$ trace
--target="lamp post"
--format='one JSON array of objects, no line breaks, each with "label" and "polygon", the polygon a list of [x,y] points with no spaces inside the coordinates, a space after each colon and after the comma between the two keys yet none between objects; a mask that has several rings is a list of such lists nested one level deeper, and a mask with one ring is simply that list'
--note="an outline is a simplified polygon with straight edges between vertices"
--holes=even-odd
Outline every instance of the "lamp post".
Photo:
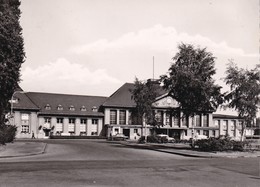
[{"label": "lamp post", "polygon": [[[12,95],[11,99],[10,103],[11,101],[11,108],[10,112],[11,118],[15,117],[13,115],[13,109],[14,97],[16,93],[27,93],[23,91],[14,91]],[[12,118],[13,124],[14,126],[14,121]]]}]

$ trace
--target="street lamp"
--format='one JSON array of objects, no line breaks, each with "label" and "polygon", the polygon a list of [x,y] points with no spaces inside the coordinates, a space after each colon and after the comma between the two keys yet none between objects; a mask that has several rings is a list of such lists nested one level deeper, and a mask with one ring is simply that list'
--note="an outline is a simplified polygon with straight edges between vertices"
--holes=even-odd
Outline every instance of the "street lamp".
[{"label": "street lamp", "polygon": [[[11,118],[15,117],[13,115],[13,109],[14,97],[16,93],[27,93],[23,91],[14,91],[12,95],[11,99],[10,103],[11,101],[11,108],[10,112]],[[14,120],[12,120],[13,122],[13,126],[14,124]]]}]

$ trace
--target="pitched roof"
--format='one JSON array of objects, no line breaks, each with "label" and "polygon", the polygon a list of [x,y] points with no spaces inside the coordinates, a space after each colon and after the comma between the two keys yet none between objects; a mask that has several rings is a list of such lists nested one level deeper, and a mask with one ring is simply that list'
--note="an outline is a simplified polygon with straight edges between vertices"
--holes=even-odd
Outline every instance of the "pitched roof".
[{"label": "pitched roof", "polygon": [[235,115],[231,115],[221,114],[213,114],[213,118],[229,119],[242,119],[244,118]]},{"label": "pitched roof", "polygon": [[[134,84],[132,83],[126,83],[123,85],[115,92],[109,97],[103,105],[103,106],[108,107],[135,107],[136,105],[135,101],[132,99],[132,95],[131,90],[135,89],[134,88]],[[157,95],[159,96],[163,95],[166,93],[168,93],[158,84],[156,85]]]},{"label": "pitched roof", "polygon": [[[30,98],[30,99],[40,110],[40,114],[51,115],[71,115],[86,116],[84,115],[93,116],[101,116],[105,115],[101,112],[97,111],[98,112],[92,111],[92,107],[96,107],[98,111],[101,105],[107,98],[108,97],[90,96],[73,95],[63,94],[45,93],[33,92],[29,92],[25,94]],[[63,109],[64,110],[59,110],[57,109],[59,105],[61,105]],[[70,110],[70,107],[74,107],[75,110]],[[80,110],[83,107],[85,107],[85,111]],[[50,108],[46,110],[46,106],[50,106]]]},{"label": "pitched roof", "polygon": [[[20,110],[39,110],[39,107],[33,103],[33,102],[27,95],[27,93],[24,93],[19,92],[15,93],[13,97],[13,98],[15,100],[10,102],[13,102],[13,109]],[[16,103],[15,101],[16,99],[17,101]]]}]

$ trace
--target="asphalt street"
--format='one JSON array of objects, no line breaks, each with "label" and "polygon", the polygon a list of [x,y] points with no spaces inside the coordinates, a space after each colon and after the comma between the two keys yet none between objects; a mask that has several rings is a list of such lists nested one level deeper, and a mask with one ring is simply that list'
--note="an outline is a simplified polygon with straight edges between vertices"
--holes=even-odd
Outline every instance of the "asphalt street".
[{"label": "asphalt street", "polygon": [[45,154],[25,157],[11,158],[4,158],[0,159],[0,187],[21,186],[27,187],[34,186],[40,187],[45,186],[144,186],[206,186],[225,186],[232,187],[239,186],[258,187],[260,183],[260,158],[194,158],[186,157],[150,150],[138,149],[129,147],[116,143],[108,142],[105,140],[44,140],[47,144]]}]

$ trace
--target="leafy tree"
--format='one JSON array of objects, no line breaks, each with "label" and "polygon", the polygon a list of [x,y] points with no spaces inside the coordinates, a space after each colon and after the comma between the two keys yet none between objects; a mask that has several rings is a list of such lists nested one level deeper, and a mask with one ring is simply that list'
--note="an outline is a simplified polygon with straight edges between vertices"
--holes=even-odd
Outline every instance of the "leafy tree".
[{"label": "leafy tree", "polygon": [[18,82],[20,81],[20,71],[21,65],[24,61],[25,54],[23,45],[24,46],[22,34],[22,29],[19,23],[19,20],[21,12],[19,8],[20,4],[20,0],[0,0],[0,99],[0,127],[4,128],[3,126],[5,122],[5,114],[10,111],[10,103],[8,102],[11,98],[14,91],[18,86]]},{"label": "leafy tree", "polygon": [[132,90],[130,90],[132,94],[132,99],[135,101],[136,105],[136,106],[133,112],[134,115],[137,115],[138,121],[138,123],[143,125],[143,119],[144,119],[146,124],[153,125],[153,126],[157,125],[155,118],[155,115],[153,111],[153,107],[152,104],[153,104],[155,100],[157,95],[157,90],[156,85],[153,81],[147,80],[149,81],[141,81],[136,78],[135,82],[134,83],[134,89]]},{"label": "leafy tree", "polygon": [[215,61],[215,56],[214,58],[211,52],[207,52],[206,48],[200,49],[201,48],[196,48],[192,45],[183,43],[178,46],[179,51],[177,53],[173,58],[173,62],[174,61],[169,69],[168,75],[161,76],[161,79],[164,84],[165,89],[169,90],[169,95],[178,101],[183,112],[185,116],[193,116],[200,113],[214,110],[222,101],[222,96],[220,91],[221,87],[215,84],[212,77],[216,72],[214,67]]},{"label": "leafy tree", "polygon": [[230,90],[231,90],[225,97],[226,101],[228,101],[228,106],[237,110],[240,117],[244,118],[245,121],[247,126],[255,125],[253,124],[256,117],[257,111],[259,110],[260,96],[260,64],[258,64],[255,68],[250,70],[246,69],[238,68],[234,63],[230,63],[227,68],[225,80],[226,84],[230,86]]}]

